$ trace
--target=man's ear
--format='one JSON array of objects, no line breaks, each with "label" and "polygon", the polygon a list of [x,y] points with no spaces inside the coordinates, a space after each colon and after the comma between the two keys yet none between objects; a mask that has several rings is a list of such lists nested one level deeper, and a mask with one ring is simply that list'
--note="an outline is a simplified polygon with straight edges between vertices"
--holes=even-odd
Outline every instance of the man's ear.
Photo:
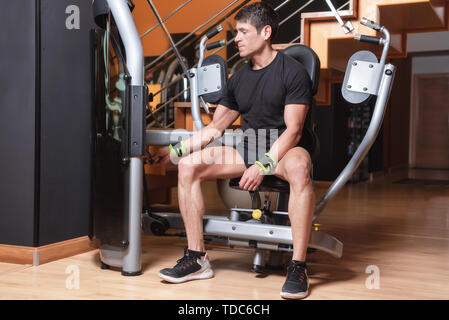
[{"label": "man's ear", "polygon": [[262,31],[262,34],[264,38],[264,40],[266,40],[270,39],[272,33],[272,29],[271,26],[267,25],[263,27],[261,31]]}]

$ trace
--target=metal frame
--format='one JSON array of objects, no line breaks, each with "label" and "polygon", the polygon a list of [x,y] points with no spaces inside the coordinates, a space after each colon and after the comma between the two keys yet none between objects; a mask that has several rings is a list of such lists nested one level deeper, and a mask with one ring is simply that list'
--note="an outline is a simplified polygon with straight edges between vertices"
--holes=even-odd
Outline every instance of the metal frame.
[{"label": "metal frame", "polygon": [[[143,171],[143,160],[139,157],[131,157],[127,173],[127,182],[128,191],[126,195],[127,199],[129,220],[128,226],[129,242],[125,247],[114,247],[108,246],[100,247],[100,253],[101,261],[110,266],[121,267],[123,275],[137,275],[141,273],[141,226]],[[144,86],[143,61],[143,51],[139,36],[129,8],[126,0],[106,0],[116,23],[126,51],[126,63],[131,79],[131,86]]]},{"label": "metal frame", "polygon": [[[380,38],[378,43],[384,46],[378,68],[383,71],[377,80],[377,84],[378,89],[376,93],[377,98],[372,118],[367,131],[362,141],[349,162],[325,194],[316,205],[313,221],[317,219],[328,203],[341,189],[351,177],[365,157],[375,140],[380,130],[387,105],[387,103],[391,90],[395,71],[395,67],[390,64],[385,64],[388,53],[390,42],[390,32],[384,27],[382,27],[373,22],[363,18],[361,23],[384,34],[385,38]],[[357,35],[353,38],[362,42],[363,39]],[[359,92],[365,93],[363,89]]]},{"label": "metal frame", "polygon": [[[204,231],[204,235],[210,240],[216,239],[217,241],[224,242],[230,245],[234,245],[279,251],[292,251],[292,240],[291,227],[282,225],[264,224],[259,221],[251,220],[247,222],[239,221],[233,221],[227,217],[206,215],[203,217]],[[343,244],[336,238],[328,234],[318,230],[312,230],[311,233],[308,247],[326,252],[337,258],[341,258],[343,253]],[[156,214],[165,219],[169,224],[172,229],[184,229],[184,225],[178,213],[171,213],[165,212]],[[236,217],[242,212],[248,212],[253,210],[234,208],[231,211],[231,216]]]},{"label": "metal frame", "polygon": [[[251,209],[232,208],[230,218],[215,216],[204,216],[204,231],[206,235],[218,238],[223,238],[231,245],[247,245],[254,248],[284,251],[291,251],[292,240],[291,235],[291,227],[271,224],[261,224],[251,219],[245,222],[239,221],[238,216],[242,213],[248,213]],[[128,178],[129,242],[125,249],[106,247],[99,248],[102,262],[110,265],[122,267],[122,273],[128,275],[141,274],[141,240],[142,184],[143,168],[142,159],[135,157],[131,159]],[[376,138],[382,122],[391,88],[394,75],[394,65],[384,65],[389,46],[389,34],[386,29],[368,21],[361,22],[381,32],[386,36],[379,43],[385,45],[380,63],[384,71],[380,80],[378,95],[373,117],[367,132],[361,144],[347,166],[329,189],[325,196],[317,203],[313,220],[317,218],[327,204],[343,186],[358,166]],[[143,74],[144,68],[142,46],[130,11],[125,0],[107,0],[126,48],[127,66],[130,73],[132,85],[143,85]],[[309,245],[310,247],[323,250],[337,257],[341,257],[343,244],[333,237],[319,231],[312,230]],[[153,145],[166,145],[193,134],[194,132],[166,130],[146,130],[145,143]],[[197,69],[193,68],[188,71],[192,101],[192,114],[196,129],[204,127],[200,114],[197,74]],[[183,228],[181,214],[163,213],[157,215],[168,222],[171,228]],[[221,141],[234,141],[229,133],[225,133]],[[260,251],[256,251],[255,261],[261,259]],[[274,213],[284,215],[288,212],[278,211]],[[164,23],[159,18],[161,26]]]}]

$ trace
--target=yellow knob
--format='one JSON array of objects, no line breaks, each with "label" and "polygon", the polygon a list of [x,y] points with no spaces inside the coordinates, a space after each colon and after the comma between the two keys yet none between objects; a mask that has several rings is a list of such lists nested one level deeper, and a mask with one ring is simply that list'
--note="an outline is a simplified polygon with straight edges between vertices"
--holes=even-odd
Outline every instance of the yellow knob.
[{"label": "yellow knob", "polygon": [[315,231],[319,231],[319,227],[322,225],[319,224],[313,224],[314,230]]},{"label": "yellow knob", "polygon": [[252,213],[252,215],[253,219],[257,219],[256,220],[260,219],[262,215],[262,211],[259,209],[255,209]]}]

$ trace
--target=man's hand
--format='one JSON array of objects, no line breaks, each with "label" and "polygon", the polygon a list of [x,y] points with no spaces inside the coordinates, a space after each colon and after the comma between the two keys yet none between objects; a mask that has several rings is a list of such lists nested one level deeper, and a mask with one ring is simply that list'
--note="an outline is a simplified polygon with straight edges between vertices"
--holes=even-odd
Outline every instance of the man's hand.
[{"label": "man's hand", "polygon": [[152,155],[151,159],[149,159],[151,164],[156,166],[168,164],[170,161],[170,151],[168,146],[166,146],[164,147],[159,149]]},{"label": "man's hand", "polygon": [[264,174],[262,169],[259,165],[255,164],[250,167],[246,169],[241,179],[240,178],[239,186],[241,189],[251,191],[255,191],[257,188],[261,183],[264,177]]}]

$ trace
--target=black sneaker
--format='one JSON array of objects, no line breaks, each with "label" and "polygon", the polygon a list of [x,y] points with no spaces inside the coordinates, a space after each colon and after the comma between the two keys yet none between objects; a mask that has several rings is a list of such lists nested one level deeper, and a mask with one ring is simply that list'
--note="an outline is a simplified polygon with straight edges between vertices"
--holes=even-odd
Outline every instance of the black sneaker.
[{"label": "black sneaker", "polygon": [[195,251],[189,250],[186,247],[184,250],[184,256],[178,260],[176,265],[172,268],[166,268],[161,270],[158,274],[161,278],[169,282],[174,283],[180,283],[191,280],[212,278],[214,274],[212,269],[208,258],[206,253],[202,252]]},{"label": "black sneaker", "polygon": [[306,266],[306,262],[300,262],[292,260],[289,265],[287,271],[287,277],[285,282],[280,293],[281,297],[288,299],[300,299],[305,298],[308,294],[308,282]]}]

